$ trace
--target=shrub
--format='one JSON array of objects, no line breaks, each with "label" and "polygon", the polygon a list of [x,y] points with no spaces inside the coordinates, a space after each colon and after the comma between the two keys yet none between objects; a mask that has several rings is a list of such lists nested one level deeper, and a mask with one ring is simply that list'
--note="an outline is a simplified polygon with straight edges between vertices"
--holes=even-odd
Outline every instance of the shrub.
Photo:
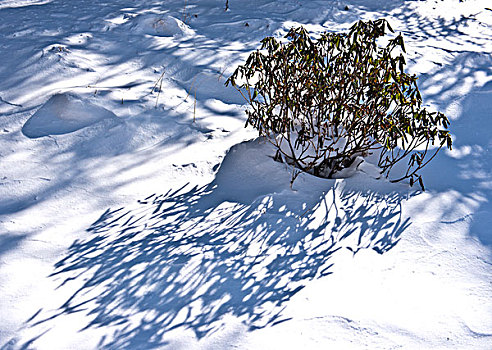
[{"label": "shrub", "polygon": [[[240,65],[228,79],[226,85],[230,84],[239,90],[249,105],[247,123],[257,129],[259,133],[276,146],[276,158],[317,176],[331,178],[344,169],[351,166],[357,158],[376,153],[381,173],[387,176],[395,164],[408,160],[401,174],[391,181],[409,179],[412,186],[417,180],[423,189],[423,181],[418,172],[445,146],[451,149],[452,142],[448,129],[449,120],[442,113],[429,111],[423,107],[416,76],[405,73],[405,47],[402,35],[386,36],[387,31],[394,32],[385,18],[374,21],[360,21],[354,24],[347,33],[325,33],[317,40],[311,38],[303,27],[290,29],[283,43],[270,36],[261,41],[261,49],[251,54],[244,65]],[[387,39],[385,45],[380,45],[381,37]]]}]

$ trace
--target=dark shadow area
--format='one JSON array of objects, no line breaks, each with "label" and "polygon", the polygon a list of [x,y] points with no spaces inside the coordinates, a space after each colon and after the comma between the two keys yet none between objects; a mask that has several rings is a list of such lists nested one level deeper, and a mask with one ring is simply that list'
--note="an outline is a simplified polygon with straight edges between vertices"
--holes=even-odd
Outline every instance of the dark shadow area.
[{"label": "dark shadow area", "polygon": [[24,239],[26,239],[28,235],[24,234],[1,233],[0,236],[0,257],[5,254],[14,249],[18,247]]},{"label": "dark shadow area", "polygon": [[[91,321],[86,327],[117,326],[118,330],[111,339],[101,340],[100,348],[115,349],[151,349],[166,345],[166,333],[180,327],[192,329],[198,338],[211,334],[222,326],[225,316],[236,316],[252,329],[282,322],[282,306],[312,279],[333,273],[333,255],[341,249],[349,248],[355,255],[359,250],[370,248],[382,254],[393,247],[410,224],[409,219],[402,218],[400,204],[407,196],[399,192],[376,193],[369,190],[351,189],[339,182],[308,177],[306,190],[293,191],[284,185],[282,175],[263,180],[253,176],[256,171],[253,163],[240,164],[250,152],[257,153],[266,147],[256,140],[233,146],[226,156],[213,182],[203,187],[184,186],[159,195],[155,194],[141,201],[133,208],[108,209],[88,230],[92,235],[87,240],[74,242],[65,258],[58,262],[53,277],[62,280],[60,289],[74,281],[86,281],[52,316],[40,315],[31,321],[32,325],[49,323],[65,315],[78,312],[86,313]],[[270,161],[274,170],[282,169],[283,165]],[[140,320],[136,325],[135,316]]]}]

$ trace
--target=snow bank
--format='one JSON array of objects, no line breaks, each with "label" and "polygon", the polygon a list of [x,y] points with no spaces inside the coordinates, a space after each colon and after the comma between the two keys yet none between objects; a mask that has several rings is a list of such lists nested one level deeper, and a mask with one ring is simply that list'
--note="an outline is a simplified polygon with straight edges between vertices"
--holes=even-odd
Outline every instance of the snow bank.
[{"label": "snow bank", "polygon": [[169,15],[161,16],[157,16],[154,14],[146,14],[138,16],[135,20],[135,23],[133,27],[133,32],[141,34],[146,34],[160,36],[182,36],[193,35],[194,31],[182,21],[174,17]]},{"label": "snow bank", "polygon": [[112,118],[117,118],[115,114],[104,108],[93,104],[75,95],[66,93],[62,94],[57,94],[53,96],[26,122],[22,128],[22,133],[29,138],[37,138],[45,136],[67,134],[97,123],[105,119]]},{"label": "snow bank", "polygon": [[5,8],[15,8],[27,6],[40,5],[46,4],[51,2],[53,0],[4,0],[0,5],[0,9]]}]

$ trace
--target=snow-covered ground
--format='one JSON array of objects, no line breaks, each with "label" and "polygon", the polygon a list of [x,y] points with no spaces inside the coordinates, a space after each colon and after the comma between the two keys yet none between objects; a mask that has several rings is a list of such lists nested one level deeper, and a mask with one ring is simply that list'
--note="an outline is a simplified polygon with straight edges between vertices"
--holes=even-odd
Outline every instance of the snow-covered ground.
[{"label": "snow-covered ground", "polygon": [[[229,11],[224,11],[225,0],[0,0],[0,303],[0,348],[10,349],[492,349],[492,5],[489,0],[404,1],[400,0],[273,0],[229,1]],[[405,35],[410,72],[419,74],[424,101],[450,116],[455,150],[441,153],[423,172],[427,192],[375,178],[367,163],[350,179],[327,180],[301,174],[290,188],[291,169],[272,160],[273,150],[250,129],[245,129],[244,104],[236,90],[224,86],[224,81],[266,35],[283,36],[290,27],[301,24],[314,33],[347,29],[355,20],[384,18]]]}]

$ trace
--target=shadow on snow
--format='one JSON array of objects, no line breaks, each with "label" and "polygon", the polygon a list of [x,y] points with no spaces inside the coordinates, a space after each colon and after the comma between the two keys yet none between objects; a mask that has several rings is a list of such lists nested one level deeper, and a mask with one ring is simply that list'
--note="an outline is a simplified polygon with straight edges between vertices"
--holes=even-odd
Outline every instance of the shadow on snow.
[{"label": "shadow on snow", "polygon": [[146,349],[166,345],[166,333],[179,327],[191,328],[199,339],[222,327],[226,315],[236,316],[252,330],[281,322],[282,306],[311,280],[332,273],[334,253],[346,247],[356,254],[360,249],[371,248],[382,254],[392,248],[410,223],[401,216],[400,204],[405,195],[396,192],[380,193],[352,188],[344,182],[317,179],[310,176],[301,176],[297,179],[304,190],[292,191],[287,183],[289,175],[284,166],[262,155],[271,166],[267,171],[272,171],[270,179],[264,177],[265,167],[256,167],[250,159],[267,148],[257,140],[236,145],[229,151],[212,183],[202,187],[186,186],[141,200],[135,208],[108,209],[88,230],[92,234],[87,240],[74,242],[65,258],[57,263],[54,276],[63,278],[62,286],[75,280],[86,282],[57,310],[56,314],[36,324],[48,322],[61,316],[77,312],[88,313],[90,321],[85,328],[113,325],[118,328],[111,340],[101,340],[100,348],[133,349],[143,345]]}]

